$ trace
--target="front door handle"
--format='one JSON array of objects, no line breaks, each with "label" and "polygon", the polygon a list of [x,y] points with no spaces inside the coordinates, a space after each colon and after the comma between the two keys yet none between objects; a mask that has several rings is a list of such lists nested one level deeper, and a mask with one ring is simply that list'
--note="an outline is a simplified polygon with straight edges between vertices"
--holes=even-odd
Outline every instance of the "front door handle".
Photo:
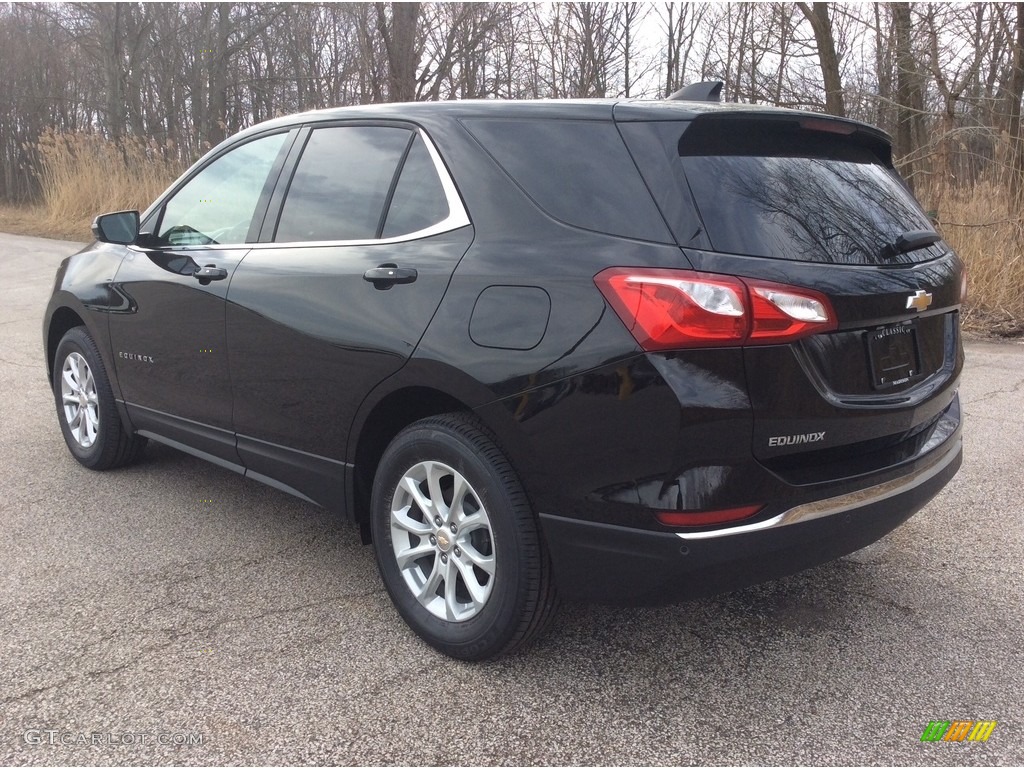
[{"label": "front door handle", "polygon": [[375,289],[384,290],[390,289],[394,284],[406,284],[414,282],[418,275],[417,270],[413,268],[400,268],[395,264],[387,263],[365,271],[363,279],[374,284]]},{"label": "front door handle", "polygon": [[207,265],[196,269],[192,276],[198,280],[201,285],[208,285],[211,281],[227,279],[228,271],[223,268],[216,267],[216,265]]}]

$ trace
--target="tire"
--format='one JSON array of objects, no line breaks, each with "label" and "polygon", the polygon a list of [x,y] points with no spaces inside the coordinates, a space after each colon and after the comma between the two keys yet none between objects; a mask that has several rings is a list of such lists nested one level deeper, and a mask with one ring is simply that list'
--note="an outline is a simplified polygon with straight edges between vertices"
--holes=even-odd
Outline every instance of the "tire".
[{"label": "tire", "polygon": [[460,660],[483,661],[509,653],[534,640],[547,626],[556,606],[550,563],[523,488],[506,458],[478,422],[465,414],[450,414],[417,421],[398,434],[382,456],[374,482],[371,506],[371,530],[378,566],[384,583],[400,615],[421,638],[441,652]]},{"label": "tire", "polygon": [[117,409],[107,373],[95,343],[84,327],[79,326],[67,331],[58,345],[53,368],[53,389],[58,418],[65,441],[74,458],[85,467],[95,470],[107,470],[127,465],[137,458],[145,443],[145,439],[127,432]]}]

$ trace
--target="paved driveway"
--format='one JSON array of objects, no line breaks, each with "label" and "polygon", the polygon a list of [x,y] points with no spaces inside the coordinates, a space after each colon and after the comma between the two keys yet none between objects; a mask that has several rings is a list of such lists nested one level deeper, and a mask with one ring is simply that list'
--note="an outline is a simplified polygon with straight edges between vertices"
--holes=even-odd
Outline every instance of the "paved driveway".
[{"label": "paved driveway", "polygon": [[[881,542],[855,555],[791,578],[713,599],[658,610],[565,607],[550,634],[529,652],[488,665],[460,665],[429,650],[397,619],[379,582],[370,550],[358,545],[356,532],[313,506],[166,448],[151,445],[141,465],[102,475],[77,466],[63,446],[44,372],[39,324],[56,265],[74,244],[0,235],[0,764],[451,763],[617,763],[1024,764],[1024,527],[1021,509],[1024,492],[1024,345],[971,343],[962,390],[967,418],[964,469],[928,508]],[[922,743],[919,738],[930,720],[998,720],[988,743]]]}]

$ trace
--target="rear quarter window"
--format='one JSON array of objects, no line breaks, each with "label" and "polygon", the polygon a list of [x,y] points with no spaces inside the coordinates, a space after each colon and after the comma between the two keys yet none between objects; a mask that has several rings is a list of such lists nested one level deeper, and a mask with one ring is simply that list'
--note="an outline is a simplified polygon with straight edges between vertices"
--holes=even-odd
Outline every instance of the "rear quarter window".
[{"label": "rear quarter window", "polygon": [[614,122],[544,119],[468,119],[463,122],[467,129],[528,196],[550,216],[572,226],[627,238],[670,243],[674,240],[626,149]]},{"label": "rear quarter window", "polygon": [[450,213],[442,183],[422,139],[416,136],[406,158],[391,200],[382,237],[386,238],[399,236],[423,230],[444,220]]}]

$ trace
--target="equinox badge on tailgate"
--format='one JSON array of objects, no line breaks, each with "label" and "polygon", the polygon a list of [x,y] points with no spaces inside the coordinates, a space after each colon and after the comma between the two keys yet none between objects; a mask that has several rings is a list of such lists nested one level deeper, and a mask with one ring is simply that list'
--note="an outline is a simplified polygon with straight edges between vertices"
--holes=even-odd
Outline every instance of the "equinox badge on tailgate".
[{"label": "equinox badge on tailgate", "polygon": [[776,436],[768,438],[768,447],[775,447],[795,445],[820,442],[824,439],[825,431],[815,432],[802,434],[781,436]]}]

